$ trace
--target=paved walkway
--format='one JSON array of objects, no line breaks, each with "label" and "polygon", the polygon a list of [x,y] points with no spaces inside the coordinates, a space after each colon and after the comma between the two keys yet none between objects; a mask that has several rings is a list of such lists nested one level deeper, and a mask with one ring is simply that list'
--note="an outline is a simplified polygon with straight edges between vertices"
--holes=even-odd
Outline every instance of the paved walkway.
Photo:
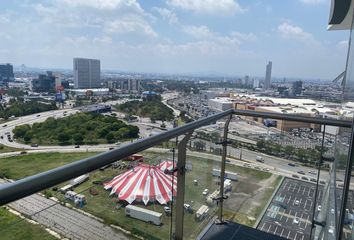
[{"label": "paved walkway", "polygon": [[37,194],[35,194],[9,204],[8,205],[9,207],[25,215],[30,215],[33,220],[69,239],[82,240],[113,240],[111,239],[120,240],[125,240],[130,239],[120,232],[119,232],[95,219],[76,211],[63,206],[54,201],[41,196]]}]

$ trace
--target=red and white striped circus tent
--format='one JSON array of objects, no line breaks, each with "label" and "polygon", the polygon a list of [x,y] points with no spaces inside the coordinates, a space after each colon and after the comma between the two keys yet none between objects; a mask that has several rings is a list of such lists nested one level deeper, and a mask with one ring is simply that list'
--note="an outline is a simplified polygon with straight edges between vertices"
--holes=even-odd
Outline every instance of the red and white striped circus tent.
[{"label": "red and white striped circus tent", "polygon": [[[165,174],[163,170],[159,168],[167,161],[165,161],[156,166],[141,163],[132,169],[125,172],[113,178],[111,181],[104,184],[104,189],[111,189],[111,194],[116,194],[119,200],[125,200],[130,204],[134,201],[142,201],[145,205],[149,202],[157,201],[161,204],[166,204],[172,200],[172,180],[173,182],[173,195],[176,196],[177,184],[177,178],[170,175]],[[168,166],[168,162],[164,166],[164,170]]]},{"label": "red and white striped circus tent", "polygon": [[167,169],[168,170],[173,170],[173,168],[177,165],[175,164],[171,161],[162,161],[161,163],[156,166],[161,170],[164,171]]}]

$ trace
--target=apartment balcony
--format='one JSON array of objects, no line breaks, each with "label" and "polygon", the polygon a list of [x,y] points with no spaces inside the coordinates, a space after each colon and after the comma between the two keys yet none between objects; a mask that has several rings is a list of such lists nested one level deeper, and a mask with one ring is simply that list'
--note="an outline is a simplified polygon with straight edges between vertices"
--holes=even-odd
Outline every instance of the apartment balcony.
[{"label": "apartment balcony", "polygon": [[[128,239],[132,235],[153,239],[291,239],[299,240],[314,239],[352,239],[354,214],[352,170],[352,123],[349,121],[240,110],[228,110],[145,139],[139,140],[96,155],[13,181],[3,178],[0,187],[0,204],[13,212],[20,213],[20,218],[13,218],[5,223],[1,223],[0,236],[9,236],[28,229],[23,226],[29,219],[64,238],[75,239]],[[266,132],[262,141],[250,140],[247,144],[241,141],[244,137],[235,129],[231,135],[230,123],[242,131],[240,116],[259,118],[320,125],[319,132],[302,132],[307,138],[290,137],[300,133],[286,133],[272,129],[276,134],[272,135]],[[221,133],[218,139],[199,138],[197,130],[211,125]],[[142,154],[145,158],[142,163],[122,161],[133,154]],[[83,183],[78,180],[65,189],[70,180],[89,173],[90,179]],[[335,134],[329,133],[328,128],[336,129]],[[72,196],[67,192],[73,190]],[[216,126],[217,121],[223,123]]]}]

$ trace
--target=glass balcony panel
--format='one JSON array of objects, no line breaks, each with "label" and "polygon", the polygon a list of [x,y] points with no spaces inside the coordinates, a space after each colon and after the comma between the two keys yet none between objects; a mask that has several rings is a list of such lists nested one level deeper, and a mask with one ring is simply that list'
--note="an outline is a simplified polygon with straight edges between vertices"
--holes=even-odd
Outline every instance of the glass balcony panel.
[{"label": "glass balcony panel", "polygon": [[213,124],[196,130],[187,145],[185,184],[184,219],[184,226],[183,233],[184,239],[196,239],[208,223],[214,221],[218,212],[218,203],[216,199],[219,195],[220,181],[218,174],[220,174],[221,154],[222,147],[220,144],[223,128],[217,124]]}]

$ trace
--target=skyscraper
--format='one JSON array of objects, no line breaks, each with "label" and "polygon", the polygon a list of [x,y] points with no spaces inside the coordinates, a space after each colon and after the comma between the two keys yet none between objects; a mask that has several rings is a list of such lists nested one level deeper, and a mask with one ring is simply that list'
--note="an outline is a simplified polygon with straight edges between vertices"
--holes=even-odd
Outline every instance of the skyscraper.
[{"label": "skyscraper", "polygon": [[13,66],[10,64],[0,64],[0,82],[1,84],[6,83],[10,81],[14,81],[14,77]]},{"label": "skyscraper", "polygon": [[74,82],[75,88],[97,88],[101,86],[100,73],[100,60],[92,59],[78,58],[74,58],[73,61],[73,68]]},{"label": "skyscraper", "polygon": [[302,81],[296,81],[292,83],[292,95],[294,96],[301,95],[302,89],[302,83],[303,85]]},{"label": "skyscraper", "polygon": [[266,67],[266,74],[264,83],[263,88],[265,90],[269,89],[271,82],[271,75],[272,67],[272,63],[273,62],[269,61]]}]

